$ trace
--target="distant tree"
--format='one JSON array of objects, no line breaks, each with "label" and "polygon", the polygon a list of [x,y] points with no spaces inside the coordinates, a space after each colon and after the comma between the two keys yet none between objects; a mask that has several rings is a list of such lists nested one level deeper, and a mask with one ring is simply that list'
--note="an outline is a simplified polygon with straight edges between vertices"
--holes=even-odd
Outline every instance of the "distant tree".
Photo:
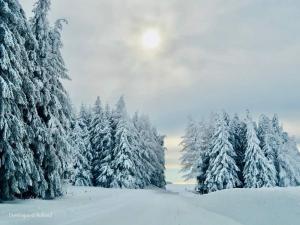
[{"label": "distant tree", "polygon": [[81,110],[82,119],[88,128],[91,124],[93,111],[91,106],[88,107],[84,105],[82,105],[81,108],[80,112]]},{"label": "distant tree", "polygon": [[230,136],[229,131],[228,115],[224,112],[217,117],[215,132],[212,139],[211,148],[209,153],[209,165],[206,177],[205,184],[209,192],[211,192],[223,189],[233,188],[238,186],[242,183],[239,179],[238,174],[239,169],[236,164],[235,159],[237,155],[236,154],[232,145],[229,140]]},{"label": "distant tree", "polygon": [[138,134],[138,148],[141,155],[142,162],[143,166],[141,169],[143,180],[143,186],[152,185],[159,187],[165,187],[164,169],[164,152],[165,150],[162,142],[163,138],[159,136],[155,130],[151,125],[148,117],[144,116],[139,116],[138,113],[135,113],[133,120],[134,125],[137,130]]},{"label": "distant tree", "polygon": [[74,169],[72,177],[72,181],[73,185],[78,186],[90,186],[92,185],[91,162],[92,156],[90,151],[89,150],[86,140],[86,130],[87,132],[86,126],[79,114],[79,118],[75,121],[71,137],[72,138],[73,156],[74,160],[73,165]]},{"label": "distant tree", "polygon": [[209,167],[210,157],[210,153],[212,146],[212,142],[214,135],[216,127],[216,122],[217,114],[211,114],[210,118],[208,121],[204,121],[204,120],[199,123],[200,127],[200,142],[199,140],[200,145],[200,149],[195,168],[196,168],[196,176],[197,180],[196,191],[202,194],[208,193],[208,188],[206,184],[205,183],[207,176],[207,172]]},{"label": "distant tree", "polygon": [[244,179],[243,177],[244,161],[244,157],[246,146],[246,140],[245,142],[246,136],[246,124],[241,120],[237,114],[235,114],[233,118],[230,120],[229,129],[230,136],[229,140],[233,147],[237,155],[235,160],[237,165],[239,169],[238,175],[241,182],[242,182],[241,186],[243,186]]},{"label": "distant tree", "polygon": [[114,116],[115,129],[114,136],[115,145],[113,151],[113,160],[111,163],[112,168],[114,172],[114,176],[112,184],[112,187],[127,188],[139,188],[143,186],[142,167],[143,169],[142,159],[139,153],[138,144],[138,136],[137,131],[133,124],[128,115],[123,97],[121,97],[118,102]]},{"label": "distant tree", "polygon": [[166,186],[165,175],[165,154],[166,150],[165,143],[165,136],[158,133],[157,129],[153,127],[152,128],[153,140],[154,146],[153,148],[156,155],[156,157],[158,160],[159,165],[157,165],[157,167],[151,179],[151,184],[156,186],[160,188],[164,188]]},{"label": "distant tree", "polygon": [[277,163],[278,161],[278,185],[282,187],[291,186],[296,186],[300,185],[300,155],[298,147],[297,149],[297,144],[294,139],[290,138],[286,132],[282,132],[282,144],[279,149]]},{"label": "distant tree", "polygon": [[260,117],[259,121],[257,134],[260,141],[260,146],[264,154],[269,162],[271,168],[273,169],[271,170],[274,174],[272,176],[274,179],[273,183],[277,184],[277,171],[275,167],[275,166],[277,159],[279,144],[278,140],[279,136],[275,134],[272,124],[271,120],[266,116],[262,114]]},{"label": "distant tree", "polygon": [[98,186],[107,187],[111,187],[113,180],[113,175],[114,171],[111,167],[111,163],[113,159],[113,154],[112,150],[113,150],[112,134],[110,120],[109,116],[110,116],[109,108],[107,106],[105,110],[102,108],[99,96],[95,104],[93,118],[90,128],[90,134],[91,146],[93,150],[94,159],[93,160],[93,170],[92,168],[93,173],[94,185]]},{"label": "distant tree", "polygon": [[268,160],[260,146],[260,142],[258,138],[253,120],[248,111],[246,120],[247,128],[247,132],[246,136],[247,142],[247,147],[245,153],[245,157],[244,159],[245,165],[243,173],[244,175],[245,187],[250,188],[271,187],[276,185],[274,174],[275,174],[274,167],[270,161]]},{"label": "distant tree", "polygon": [[134,126],[137,131],[138,151],[141,156],[143,168],[141,168],[141,176],[143,177],[142,186],[144,187],[151,184],[151,177],[153,173],[154,173],[157,166],[159,166],[158,160],[153,148],[153,144],[151,134],[151,130],[150,125],[148,121],[144,116],[144,118],[140,118],[138,114],[139,113],[135,113],[133,118],[133,122]]},{"label": "distant tree", "polygon": [[102,148],[101,144],[102,140],[102,136],[100,132],[100,128],[102,124],[102,117],[103,113],[102,104],[99,96],[98,96],[95,102],[94,106],[92,110],[92,115],[89,127],[88,126],[89,132],[89,138],[91,146],[91,152],[93,156],[92,163],[92,168],[93,182],[95,186],[97,184],[96,180],[98,176],[98,171],[101,165],[100,164],[101,156],[102,152]]},{"label": "distant tree", "polygon": [[201,139],[200,134],[201,131],[198,123],[191,118],[189,118],[187,128],[186,126],[185,134],[181,143],[182,149],[182,154],[180,158],[182,167],[181,172],[184,173],[184,178],[187,180],[196,178],[197,168],[197,160],[199,156],[200,152]]}]

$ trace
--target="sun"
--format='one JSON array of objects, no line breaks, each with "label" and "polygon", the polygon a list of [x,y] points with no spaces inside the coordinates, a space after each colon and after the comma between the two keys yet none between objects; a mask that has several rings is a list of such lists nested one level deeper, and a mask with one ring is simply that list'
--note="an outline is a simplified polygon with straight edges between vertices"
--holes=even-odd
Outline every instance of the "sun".
[{"label": "sun", "polygon": [[158,49],[160,46],[162,41],[161,34],[159,30],[155,28],[148,28],[142,33],[141,38],[141,45],[143,49],[147,50],[151,50]]}]

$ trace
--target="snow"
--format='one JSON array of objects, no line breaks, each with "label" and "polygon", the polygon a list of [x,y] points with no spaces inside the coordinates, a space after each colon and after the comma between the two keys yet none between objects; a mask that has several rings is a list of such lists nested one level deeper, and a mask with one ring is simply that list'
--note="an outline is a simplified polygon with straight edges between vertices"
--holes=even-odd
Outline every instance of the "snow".
[{"label": "snow", "polygon": [[[110,189],[106,189],[95,187],[75,187],[69,186],[64,197],[53,200],[18,200],[0,204],[0,224],[7,225],[51,225],[55,224],[66,225],[136,225],[239,225],[294,225],[299,223],[300,213],[300,188],[296,187],[283,188],[241,189],[237,189],[225,190],[205,195],[197,195],[192,192],[193,187],[185,185],[168,185],[166,191],[158,189],[144,190]],[[20,217],[22,215],[27,218]]]}]

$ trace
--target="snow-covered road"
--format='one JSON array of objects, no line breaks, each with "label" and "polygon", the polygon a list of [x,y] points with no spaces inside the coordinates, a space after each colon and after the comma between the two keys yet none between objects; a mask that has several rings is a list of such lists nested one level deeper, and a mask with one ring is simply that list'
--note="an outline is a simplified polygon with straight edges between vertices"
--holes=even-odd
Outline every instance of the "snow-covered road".
[{"label": "snow-covered road", "polygon": [[107,189],[92,187],[69,187],[65,197],[55,200],[48,201],[40,200],[13,201],[8,203],[0,204],[0,224],[7,225],[88,225],[206,225],[291,225],[296,225],[300,224],[300,188],[287,188],[283,189],[279,188],[254,190],[228,190],[202,196],[196,195],[187,190],[192,187],[176,185],[169,185],[167,191],[155,190],[129,190]]}]

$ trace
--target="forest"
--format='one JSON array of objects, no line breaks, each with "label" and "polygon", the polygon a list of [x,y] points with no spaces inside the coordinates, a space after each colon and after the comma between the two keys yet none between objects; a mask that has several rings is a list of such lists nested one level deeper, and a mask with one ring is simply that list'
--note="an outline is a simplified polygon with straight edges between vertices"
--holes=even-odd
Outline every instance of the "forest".
[{"label": "forest", "polygon": [[241,119],[236,113],[232,118],[224,111],[220,113],[214,113],[206,120],[199,122],[190,119],[184,136],[182,142],[182,153],[181,162],[183,166],[182,171],[185,175],[185,179],[196,179],[197,183],[196,190],[202,194],[224,189],[239,188],[249,188],[298,186],[300,183],[300,153],[298,149],[296,141],[284,130],[276,114],[271,118],[263,114],[259,116],[258,123],[253,120],[249,111],[247,111],[245,119]]}]

